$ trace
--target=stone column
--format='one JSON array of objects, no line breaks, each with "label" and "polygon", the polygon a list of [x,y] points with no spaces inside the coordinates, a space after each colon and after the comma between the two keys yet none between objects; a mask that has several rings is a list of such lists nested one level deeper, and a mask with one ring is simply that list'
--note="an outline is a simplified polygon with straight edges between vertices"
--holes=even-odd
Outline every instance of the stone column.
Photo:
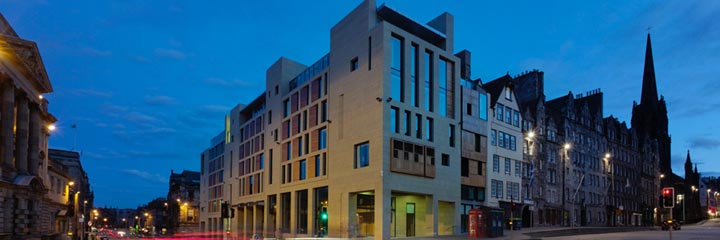
[{"label": "stone column", "polygon": [[14,133],[13,129],[14,125],[15,115],[14,109],[15,105],[15,89],[11,82],[0,86],[2,87],[2,100],[0,118],[1,116],[0,133],[0,158],[2,159],[3,169],[6,172],[14,172],[15,168],[13,151],[14,147],[13,143],[14,137]]},{"label": "stone column", "polygon": [[39,157],[39,149],[41,130],[42,126],[41,122],[39,105],[33,102],[30,107],[30,119],[29,140],[28,163],[28,169],[30,174],[36,176],[38,175]]},{"label": "stone column", "polygon": [[22,94],[16,98],[17,103],[16,108],[17,115],[16,122],[16,143],[15,160],[17,169],[19,174],[28,174],[28,145],[29,119],[29,115],[28,100],[26,95]]}]

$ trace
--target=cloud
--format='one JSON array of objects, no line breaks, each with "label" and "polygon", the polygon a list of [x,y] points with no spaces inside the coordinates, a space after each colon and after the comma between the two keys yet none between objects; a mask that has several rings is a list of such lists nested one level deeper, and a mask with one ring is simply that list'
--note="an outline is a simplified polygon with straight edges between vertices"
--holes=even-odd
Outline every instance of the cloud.
[{"label": "cloud", "polygon": [[150,59],[147,58],[143,56],[137,56],[133,57],[133,61],[134,60],[138,62],[146,63],[150,62]]},{"label": "cloud", "polygon": [[213,86],[226,87],[244,87],[251,86],[255,85],[255,83],[247,81],[237,80],[228,80],[217,78],[208,78],[202,81],[204,82],[202,83]]},{"label": "cloud", "polygon": [[167,105],[171,105],[175,103],[175,99],[173,97],[161,95],[156,95],[158,96],[145,96],[144,102],[149,105],[158,106]]},{"label": "cloud", "polygon": [[146,180],[155,182],[160,183],[168,183],[168,179],[165,177],[158,174],[154,174],[147,172],[135,169],[123,169],[122,172],[139,177]]},{"label": "cloud", "polygon": [[142,126],[147,126],[150,124],[154,124],[163,122],[161,120],[155,117],[145,114],[139,112],[133,111],[134,112],[127,113],[125,116],[125,120],[136,124]]},{"label": "cloud", "polygon": [[108,92],[101,91],[92,89],[76,89],[74,90],[70,90],[71,94],[78,96],[96,97],[103,98],[111,98],[112,94]]},{"label": "cloud", "polygon": [[688,147],[694,149],[705,149],[712,150],[718,148],[719,145],[720,147],[720,140],[701,136],[696,136],[687,140],[688,144]]},{"label": "cloud", "polygon": [[85,54],[89,56],[96,57],[104,57],[112,55],[112,52],[108,50],[99,50],[94,48],[86,47],[84,48],[82,48],[81,51]]},{"label": "cloud", "polygon": [[172,49],[167,49],[157,48],[159,49],[155,49],[155,55],[162,57],[171,58],[179,60],[184,60],[188,57],[187,56],[186,54],[178,50]]}]

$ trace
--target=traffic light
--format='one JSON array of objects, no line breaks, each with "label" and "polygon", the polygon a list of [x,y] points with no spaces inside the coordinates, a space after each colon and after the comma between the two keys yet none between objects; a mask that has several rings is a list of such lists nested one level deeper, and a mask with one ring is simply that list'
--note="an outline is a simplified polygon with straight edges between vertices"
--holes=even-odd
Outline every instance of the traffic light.
[{"label": "traffic light", "polygon": [[230,208],[230,218],[234,218],[235,216],[235,209],[231,207]]},{"label": "traffic light", "polygon": [[221,203],[221,218],[223,218],[224,219],[229,217],[227,202],[227,201]]},{"label": "traffic light", "polygon": [[663,188],[662,192],[663,206],[665,208],[673,208],[674,206],[674,188],[670,187],[665,187],[667,188]]},{"label": "traffic light", "polygon": [[322,207],[321,210],[320,214],[320,218],[323,222],[327,222],[328,218],[327,209],[326,207]]}]

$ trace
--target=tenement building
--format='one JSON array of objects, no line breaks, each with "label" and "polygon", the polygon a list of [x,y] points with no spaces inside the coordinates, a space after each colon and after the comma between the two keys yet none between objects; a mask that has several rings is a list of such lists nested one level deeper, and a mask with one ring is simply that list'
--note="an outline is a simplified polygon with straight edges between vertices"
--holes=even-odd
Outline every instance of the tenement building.
[{"label": "tenement building", "polygon": [[197,232],[199,225],[200,183],[200,172],[184,170],[180,173],[175,173],[172,169],[169,179],[169,190],[167,196],[167,229],[170,233],[185,232]]},{"label": "tenement building", "polygon": [[57,120],[47,111],[48,101],[41,96],[53,90],[44,67],[36,43],[20,38],[1,14],[0,16],[0,163],[0,239],[32,239],[61,234],[55,224],[56,213],[61,210],[60,206],[47,199],[46,194],[50,188],[48,177],[48,148],[49,126]]},{"label": "tenement building", "polygon": [[[226,119],[222,156],[209,154],[218,147],[213,147],[203,154],[201,225],[203,231],[225,231],[243,236],[306,237],[314,236],[387,238],[392,237],[448,235],[460,233],[461,165],[459,132],[460,106],[460,59],[454,55],[453,15],[445,13],[425,24],[413,21],[390,7],[369,0],[362,3],[330,30],[330,52],[309,66],[282,57],[267,70],[266,91],[248,104],[232,109]],[[221,218],[224,202],[230,207],[228,220]]]},{"label": "tenement building", "polygon": [[[89,179],[82,166],[80,159],[80,153],[75,151],[62,150],[58,149],[49,149],[49,156],[48,175],[45,184],[50,187],[48,195],[57,194],[52,192],[62,188],[62,198],[65,202],[51,201],[62,204],[58,208],[64,209],[57,212],[58,219],[65,217],[67,221],[67,228],[61,230],[71,236],[78,236],[86,234],[86,217],[93,206],[94,194],[90,189]],[[53,173],[58,175],[53,177]]]},{"label": "tenement building", "polygon": [[490,189],[486,194],[487,201],[486,206],[503,208],[505,218],[513,219],[513,224],[519,224],[521,219],[521,212],[523,201],[521,185],[524,165],[527,169],[527,163],[523,157],[522,148],[523,135],[521,127],[522,118],[519,111],[520,106],[513,86],[508,75],[486,83],[482,86],[488,93],[490,100],[489,108],[492,109],[492,116],[489,121],[490,141],[488,160],[490,167],[487,172],[487,181]]}]

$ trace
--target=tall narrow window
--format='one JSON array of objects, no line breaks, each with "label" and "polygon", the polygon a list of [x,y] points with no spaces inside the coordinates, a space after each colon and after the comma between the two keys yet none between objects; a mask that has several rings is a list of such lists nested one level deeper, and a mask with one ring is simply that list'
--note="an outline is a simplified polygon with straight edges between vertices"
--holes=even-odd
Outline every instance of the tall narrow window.
[{"label": "tall narrow window", "polygon": [[405,135],[410,136],[411,136],[411,119],[411,115],[410,111],[407,111],[407,109],[404,113],[405,131]]},{"label": "tall narrow window", "polygon": [[360,168],[365,167],[369,165],[369,144],[370,143],[367,142],[356,145],[355,146],[355,168]]},{"label": "tall narrow window", "polygon": [[461,158],[461,176],[466,177],[470,176],[469,175],[469,160],[466,158]]},{"label": "tall narrow window", "polygon": [[372,36],[368,37],[368,70],[371,70],[372,62]]},{"label": "tall narrow window", "polygon": [[402,81],[403,65],[403,40],[393,35],[391,42],[391,97],[396,100],[403,102],[403,85]]},{"label": "tall narrow window", "polygon": [[474,134],[474,143],[475,141],[474,147],[476,152],[481,152],[481,135],[479,134]]},{"label": "tall narrow window", "polygon": [[284,110],[283,117],[288,117],[290,114],[290,110],[291,110],[290,106],[290,102],[289,99],[288,99],[283,102]]},{"label": "tall narrow window", "polygon": [[505,109],[505,122],[512,125],[512,112],[513,110],[508,106],[506,106]]},{"label": "tall narrow window", "polygon": [[440,58],[438,65],[438,87],[439,85],[438,92],[438,113],[442,116],[446,116],[447,110],[447,83],[448,65],[447,60]]},{"label": "tall narrow window", "polygon": [[328,106],[327,101],[322,101],[321,106],[321,122],[326,122],[328,119]]},{"label": "tall narrow window", "polygon": [[398,108],[394,107],[391,107],[390,116],[391,120],[390,121],[391,127],[391,131],[395,133],[399,133],[400,132],[399,125],[399,119],[398,112],[399,112]]},{"label": "tall narrow window", "polygon": [[350,63],[351,69],[351,71],[354,71],[359,67],[358,58],[356,57],[352,59]]},{"label": "tall narrow window", "polygon": [[319,140],[318,145],[319,143],[319,149],[323,149],[327,148],[327,129],[325,128],[323,128],[319,130]]},{"label": "tall narrow window", "polygon": [[299,172],[299,179],[302,180],[306,179],[307,177],[307,166],[306,159],[305,161],[304,159],[300,161]]},{"label": "tall narrow window", "polygon": [[298,142],[297,149],[298,147],[297,155],[300,156],[302,155],[303,151],[303,140],[302,136],[298,138]]},{"label": "tall narrow window", "polygon": [[419,108],[419,103],[418,99],[419,89],[418,90],[419,85],[416,78],[417,74],[418,61],[417,57],[418,53],[418,44],[412,44],[410,50],[410,100],[412,105]]},{"label": "tall narrow window", "polygon": [[428,111],[433,111],[433,94],[434,96],[433,89],[433,75],[432,77],[433,71],[432,67],[433,65],[433,52],[426,51],[424,55],[424,109]]},{"label": "tall narrow window", "polygon": [[316,177],[320,176],[321,170],[321,161],[320,155],[316,155],[314,161],[314,169],[315,167],[314,176]]},{"label": "tall narrow window", "polygon": [[487,95],[483,93],[480,93],[479,96],[479,100],[478,111],[480,119],[487,120]]},{"label": "tall narrow window", "polygon": [[455,147],[455,125],[451,124],[450,124],[448,129],[449,133],[448,135],[449,137],[449,146],[451,147]]},{"label": "tall narrow window", "polygon": [[416,114],[415,128],[416,136],[419,139],[423,138],[422,137],[422,117],[420,114]]},{"label": "tall narrow window", "polygon": [[491,129],[491,137],[490,135],[491,140],[491,144],[492,146],[496,146],[497,132],[497,131],[493,129],[492,131]]},{"label": "tall narrow window", "polygon": [[495,115],[496,113],[496,119],[499,121],[504,121],[504,105],[498,103],[497,105],[496,103]]},{"label": "tall narrow window", "polygon": [[434,123],[433,119],[428,117],[429,118],[426,118],[426,139],[427,140],[432,142],[434,137],[434,129],[433,127]]}]

